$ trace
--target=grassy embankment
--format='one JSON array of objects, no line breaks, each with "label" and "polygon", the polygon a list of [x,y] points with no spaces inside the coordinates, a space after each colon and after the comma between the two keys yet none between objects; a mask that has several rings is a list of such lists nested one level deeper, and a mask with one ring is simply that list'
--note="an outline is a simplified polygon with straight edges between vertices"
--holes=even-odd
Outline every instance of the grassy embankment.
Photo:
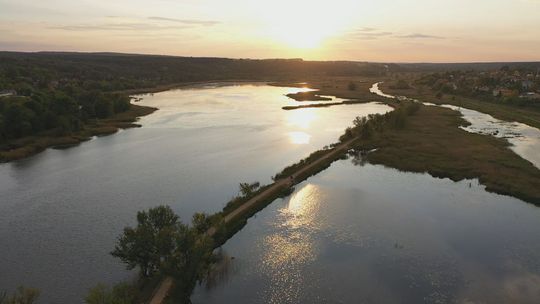
[{"label": "grassy embankment", "polygon": [[[257,197],[256,203],[250,208],[226,222],[224,227],[214,235],[215,245],[219,247],[246,225],[248,219],[275,200],[290,195],[295,189],[287,184],[268,191],[275,184],[270,184],[259,188],[250,195],[237,197],[228,202],[221,212],[212,216],[217,219],[221,219],[225,218],[253,198]],[[287,167],[273,177],[274,181],[278,182],[283,179],[287,180],[289,177],[294,175],[294,184],[299,183],[329,167],[335,161],[344,157],[347,150],[338,151],[339,143],[335,143],[326,149],[319,150],[311,154],[307,157],[296,163]],[[218,220],[213,221],[218,223]]]},{"label": "grassy embankment", "polygon": [[[488,135],[473,134],[460,129],[459,126],[468,124],[458,112],[443,108],[422,106],[418,112],[407,120],[407,125],[400,129],[388,128],[374,133],[373,138],[361,140],[363,147],[380,148],[375,153],[371,153],[368,158],[370,162],[412,172],[426,172],[435,177],[450,178],[455,181],[465,179],[478,178],[488,191],[513,196],[540,206],[540,171],[529,162],[523,159],[508,148],[509,144],[505,139],[497,139]],[[445,96],[439,100],[435,93],[424,89],[419,94],[417,88],[405,89],[391,89],[393,81],[387,81],[380,86],[386,93],[416,98],[420,100],[438,104],[445,103],[464,107],[486,113],[503,120],[517,121],[540,128],[540,113],[511,106],[459,97]],[[317,93],[323,95],[332,95],[342,98],[354,98],[368,100],[381,99],[368,92],[372,84],[382,79],[346,78],[316,80],[309,83],[309,88],[320,89]],[[360,87],[355,91],[348,90],[346,84],[354,80]],[[382,98],[388,103],[392,104],[393,100]]]},{"label": "grassy embankment", "polygon": [[487,191],[515,197],[540,206],[540,170],[508,148],[508,142],[491,136],[469,133],[458,127],[468,124],[458,112],[444,108],[421,105],[416,113],[408,118],[403,128],[396,129],[384,128],[378,132],[374,132],[372,136],[356,143],[356,148],[366,150],[377,148],[375,152],[368,154],[367,158],[370,163],[383,165],[405,171],[427,173],[435,177],[444,178],[449,178],[455,181],[478,178],[481,184],[485,185]]},{"label": "grassy embankment", "polygon": [[[316,89],[316,91],[304,92],[293,94],[287,94],[288,97],[300,102],[319,101],[331,101],[332,99],[323,96],[334,96],[338,98],[346,99],[342,102],[312,103],[295,106],[285,106],[281,109],[288,110],[292,110],[304,108],[316,108],[343,105],[363,103],[375,101],[386,101],[385,98],[370,93],[369,88],[379,79],[367,77],[314,77],[306,83],[290,82],[282,82],[270,83],[270,85],[284,87],[306,87]],[[350,88],[351,83],[354,84],[354,89]]]},{"label": "grassy embankment", "polygon": [[[386,128],[377,132],[369,139],[363,138],[359,147],[370,148],[378,148],[377,152],[369,154],[368,160],[373,163],[413,172],[425,172],[435,177],[449,178],[455,181],[466,179],[478,178],[488,191],[513,196],[540,206],[540,170],[510,150],[508,141],[490,136],[470,133],[458,128],[467,124],[459,112],[444,108],[421,106],[417,114],[410,117],[403,128]],[[539,127],[540,113],[501,104],[496,104],[459,97],[454,99],[449,95],[439,100],[432,91],[422,90],[423,94],[414,94],[415,88],[403,90],[390,88],[393,82],[387,81],[380,86],[388,94],[403,95],[434,103],[446,103],[464,107],[486,113],[503,120],[517,121]],[[382,79],[362,79],[340,78],[338,79],[320,79],[309,83],[309,88],[320,89],[317,93],[323,95],[333,95],[342,98],[374,99],[381,100],[368,92],[372,84]],[[361,86],[355,91],[348,90],[346,84],[354,80]],[[392,100],[384,98],[382,100],[392,104]],[[278,85],[293,85],[288,82]]]},{"label": "grassy embankment", "polygon": [[[410,89],[397,89],[392,85],[393,81],[387,81],[380,86],[383,91],[388,94],[405,96],[417,99],[424,102],[430,102],[436,104],[449,104],[466,108],[488,114],[498,119],[506,121],[515,121],[523,123],[533,127],[540,128],[540,111],[530,108],[525,108],[506,104],[487,101],[465,97],[445,94],[440,98],[437,97],[437,92],[432,90],[428,87],[414,84]],[[408,82],[413,83],[415,78],[409,75]]]},{"label": "grassy embankment", "polygon": [[132,104],[128,110],[106,119],[98,119],[90,121],[85,125],[81,131],[66,135],[61,135],[55,134],[55,131],[46,132],[34,136],[30,136],[11,141],[0,147],[0,162],[6,162],[25,158],[36,154],[50,147],[57,148],[65,148],[73,146],[90,139],[94,136],[102,136],[112,134],[121,129],[141,126],[135,123],[138,117],[144,116],[152,113],[157,109],[149,107]]}]

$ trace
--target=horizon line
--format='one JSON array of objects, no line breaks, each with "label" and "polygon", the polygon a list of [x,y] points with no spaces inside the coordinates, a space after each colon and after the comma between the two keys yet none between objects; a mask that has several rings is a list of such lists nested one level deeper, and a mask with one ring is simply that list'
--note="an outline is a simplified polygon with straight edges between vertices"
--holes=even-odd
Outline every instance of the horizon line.
[{"label": "horizon line", "polygon": [[536,60],[499,61],[483,61],[479,60],[469,61],[457,61],[453,62],[449,61],[381,61],[355,60],[349,60],[345,59],[335,60],[309,60],[302,58],[288,58],[284,57],[270,58],[258,58],[236,57],[210,56],[177,55],[150,53],[133,53],[109,51],[74,51],[50,50],[28,51],[6,50],[0,50],[0,53],[12,53],[35,54],[64,54],[109,55],[140,56],[167,57],[178,58],[198,58],[219,59],[264,61],[265,60],[299,60],[307,62],[347,62],[364,63],[387,64],[442,64],[440,65],[449,64],[490,64],[513,63],[540,63],[540,59]]}]

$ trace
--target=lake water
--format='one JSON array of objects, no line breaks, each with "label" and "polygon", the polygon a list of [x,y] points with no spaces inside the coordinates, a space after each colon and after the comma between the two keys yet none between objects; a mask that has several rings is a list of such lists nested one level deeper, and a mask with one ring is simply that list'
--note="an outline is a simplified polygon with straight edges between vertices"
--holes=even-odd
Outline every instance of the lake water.
[{"label": "lake water", "polygon": [[134,273],[126,271],[121,263],[108,254],[124,226],[134,224],[136,211],[167,203],[187,221],[197,211],[214,212],[220,210],[237,191],[238,183],[257,180],[267,184],[275,173],[328,144],[335,142],[356,116],[389,111],[389,106],[373,103],[283,111],[282,106],[300,104],[284,96],[302,89],[253,85],[208,85],[142,96],[142,104],[158,107],[160,110],[141,119],[142,128],[122,131],[114,135],[97,138],[66,150],[48,150],[28,159],[0,165],[0,290],[12,291],[19,285],[41,288],[41,303],[80,303],[89,288],[100,282],[110,284],[132,277]]},{"label": "lake water", "polygon": [[248,221],[247,226],[225,244],[222,250],[229,259],[211,286],[198,286],[192,298],[194,304],[235,303],[239,304],[284,303],[538,303],[540,296],[540,209],[514,198],[488,193],[475,179],[456,183],[446,179],[436,179],[426,174],[403,173],[393,169],[367,164],[358,167],[350,160],[341,160],[333,164],[330,168],[300,184],[289,198],[277,200]]}]

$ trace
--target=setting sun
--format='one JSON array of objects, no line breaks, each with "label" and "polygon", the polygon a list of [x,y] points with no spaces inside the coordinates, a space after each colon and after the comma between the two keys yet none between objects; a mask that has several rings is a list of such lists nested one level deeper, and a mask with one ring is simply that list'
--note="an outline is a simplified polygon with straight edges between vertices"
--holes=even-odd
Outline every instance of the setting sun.
[{"label": "setting sun", "polygon": [[353,19],[353,15],[348,13],[342,14],[339,19],[332,16],[336,12],[336,8],[348,7],[352,9],[359,8],[357,2],[346,0],[339,0],[331,2],[317,2],[304,0],[298,1],[292,1],[278,0],[273,2],[271,7],[265,6],[257,6],[254,13],[256,17],[260,22],[264,33],[278,44],[283,44],[288,47],[298,49],[311,49],[319,47],[323,44],[326,39],[338,35],[349,27]]}]

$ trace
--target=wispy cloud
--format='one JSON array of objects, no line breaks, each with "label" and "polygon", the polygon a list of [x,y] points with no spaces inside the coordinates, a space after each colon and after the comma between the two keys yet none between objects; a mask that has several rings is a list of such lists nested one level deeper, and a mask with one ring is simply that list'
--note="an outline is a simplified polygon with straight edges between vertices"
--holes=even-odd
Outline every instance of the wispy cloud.
[{"label": "wispy cloud", "polygon": [[446,39],[446,37],[439,36],[421,33],[413,33],[409,34],[390,32],[392,31],[386,31],[379,29],[371,27],[362,27],[350,32],[346,35],[348,40],[373,40],[384,37],[388,38],[411,39]]},{"label": "wispy cloud", "polygon": [[53,29],[71,31],[152,31],[161,30],[180,29],[184,29],[188,26],[165,26],[149,23],[126,22],[124,23],[115,23],[93,24],[81,24],[61,25],[51,26],[48,28]]},{"label": "wispy cloud", "polygon": [[105,17],[108,22],[100,23],[95,23],[54,25],[49,27],[51,29],[71,31],[153,31],[183,29],[201,26],[211,26],[219,24],[221,22],[209,20],[187,19],[181,19],[153,16],[145,18],[135,18],[110,15]]},{"label": "wispy cloud", "polygon": [[420,39],[445,39],[445,37],[432,35],[425,34],[419,33],[412,33],[414,34],[401,35],[397,35],[394,37],[399,38]]},{"label": "wispy cloud", "polygon": [[200,25],[209,26],[216,25],[220,23],[219,21],[206,20],[186,19],[166,18],[168,17],[151,16],[153,17],[148,17],[148,19],[156,21],[162,21],[178,23],[189,25]]},{"label": "wispy cloud", "polygon": [[370,32],[377,31],[377,29],[376,28],[366,27],[362,27],[355,30],[358,32]]},{"label": "wispy cloud", "polygon": [[357,40],[372,40],[381,37],[389,36],[393,34],[392,32],[385,31],[381,31],[375,28],[367,27],[364,27],[356,29],[348,34],[349,39]]}]

